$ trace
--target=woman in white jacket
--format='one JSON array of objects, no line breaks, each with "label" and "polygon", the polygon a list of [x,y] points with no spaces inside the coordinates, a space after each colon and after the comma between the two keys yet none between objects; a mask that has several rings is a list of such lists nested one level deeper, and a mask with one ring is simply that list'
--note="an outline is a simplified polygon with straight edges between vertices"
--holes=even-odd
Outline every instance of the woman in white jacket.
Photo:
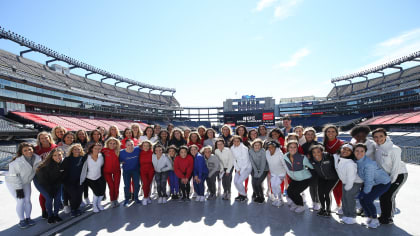
[{"label": "woman in white jacket", "polygon": [[341,219],[342,222],[346,224],[356,224],[356,197],[360,191],[363,181],[357,174],[357,165],[354,160],[353,147],[351,144],[346,144],[341,147],[340,154],[334,154],[335,166],[338,175],[343,184],[342,190],[343,194],[342,199],[342,204],[343,216]]},{"label": "woman in white jacket", "polygon": [[234,199],[237,201],[247,201],[247,196],[244,184],[244,182],[249,176],[252,170],[252,166],[249,157],[248,148],[242,143],[242,139],[239,135],[232,136],[232,144],[231,149],[234,159],[234,166],[236,171],[234,179],[235,186],[238,190],[239,196]]},{"label": "woman in white jacket", "polygon": [[273,198],[272,205],[278,207],[283,205],[283,201],[281,191],[281,185],[285,178],[286,174],[286,165],[284,161],[283,153],[279,147],[278,143],[274,142],[268,142],[267,145],[266,158],[268,163],[269,169],[271,175],[271,179],[270,181],[273,194]]},{"label": "woman in white jacket", "polygon": [[231,196],[231,191],[232,175],[234,158],[230,149],[226,147],[225,146],[225,141],[222,137],[216,141],[215,146],[216,146],[215,155],[219,158],[220,164],[220,175],[222,179],[222,184],[224,193],[223,194],[223,200],[229,200]]},{"label": "woman in white jacket", "polygon": [[16,207],[16,211],[20,221],[18,225],[22,228],[26,228],[35,224],[35,223],[30,217],[32,208],[31,199],[31,183],[35,175],[37,168],[41,161],[41,159],[38,155],[34,154],[34,145],[24,142],[19,145],[16,156],[14,157],[9,165],[9,169],[8,173],[5,177],[6,183],[9,190],[12,196],[16,199],[17,203]]},{"label": "woman in white jacket", "polygon": [[388,175],[390,175],[391,181],[391,186],[387,192],[380,196],[381,215],[378,219],[381,224],[393,224],[393,214],[395,210],[395,199],[399,189],[403,186],[407,179],[408,175],[407,169],[405,163],[401,159],[401,150],[398,146],[394,145],[390,138],[387,135],[386,130],[382,128],[378,128],[372,132],[372,135],[376,144],[375,160],[379,166],[383,168]]},{"label": "woman in white jacket", "polygon": [[166,191],[166,182],[168,178],[169,174],[169,171],[174,169],[173,168],[172,161],[169,159],[167,155],[163,153],[164,149],[163,145],[159,144],[155,144],[153,148],[152,162],[155,171],[155,175],[154,175],[157,187],[158,199],[158,204],[163,204],[167,203],[167,199],[168,197]]}]

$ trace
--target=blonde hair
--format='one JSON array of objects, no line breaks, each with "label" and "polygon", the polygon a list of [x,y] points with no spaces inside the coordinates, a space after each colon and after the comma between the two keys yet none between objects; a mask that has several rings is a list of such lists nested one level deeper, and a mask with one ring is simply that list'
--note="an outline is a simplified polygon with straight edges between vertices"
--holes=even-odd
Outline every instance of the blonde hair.
[{"label": "blonde hair", "polygon": [[43,132],[38,133],[37,138],[37,146],[39,146],[41,148],[40,136],[43,135],[47,135],[47,136],[49,140],[50,146],[54,144],[54,141],[51,134],[45,131],[41,131]]},{"label": "blonde hair", "polygon": [[86,155],[85,154],[84,150],[80,143],[76,143],[71,145],[67,154],[66,157],[70,157],[68,156],[72,155],[73,149],[78,147],[78,149],[79,147],[81,151],[80,154],[82,156]]},{"label": "blonde hair", "polygon": [[[120,140],[117,139],[113,137],[111,137],[105,141],[105,148],[109,148],[109,142],[114,141],[117,143],[117,147],[115,149],[115,153],[118,157],[119,156],[121,145],[121,144]],[[130,141],[132,141],[131,139]]]},{"label": "blonde hair", "polygon": [[[291,137],[295,137],[298,142],[299,138],[297,134],[295,133],[289,133],[286,138],[285,141],[287,143],[289,143],[289,140]],[[290,142],[293,141],[295,140],[291,140]],[[287,144],[286,145],[287,147]]]},{"label": "blonde hair", "polygon": [[212,146],[208,145],[203,147],[202,147],[200,151],[200,154],[201,152],[204,156],[204,151],[208,149],[210,149],[211,154],[213,150]]},{"label": "blonde hair", "polygon": [[52,129],[51,134],[52,139],[55,141],[59,140],[58,139],[58,137],[56,135],[56,130],[59,129],[60,129],[64,130],[64,134],[67,133],[67,130],[63,127],[59,125],[57,126],[56,126]]},{"label": "blonde hair", "polygon": [[132,123],[131,126],[131,130],[133,131],[133,135],[134,134],[134,130],[133,127],[137,127],[138,129],[138,135],[134,135],[133,136],[133,138],[137,139],[141,138],[139,137],[143,135],[143,134],[139,124],[137,123]]},{"label": "blonde hair", "polygon": [[108,136],[106,137],[110,138],[108,137],[112,137],[111,134],[111,129],[114,128],[116,129],[117,137],[117,139],[120,135],[120,132],[118,127],[115,125],[111,125],[108,129]]}]

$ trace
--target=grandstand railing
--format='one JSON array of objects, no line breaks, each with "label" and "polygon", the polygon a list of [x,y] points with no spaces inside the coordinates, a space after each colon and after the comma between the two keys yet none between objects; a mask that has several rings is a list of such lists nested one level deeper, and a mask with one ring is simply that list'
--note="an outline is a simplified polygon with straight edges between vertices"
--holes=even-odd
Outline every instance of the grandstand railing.
[{"label": "grandstand railing", "polygon": [[401,158],[404,162],[409,163],[420,164],[420,147],[412,147],[406,146],[401,148],[402,151]]}]

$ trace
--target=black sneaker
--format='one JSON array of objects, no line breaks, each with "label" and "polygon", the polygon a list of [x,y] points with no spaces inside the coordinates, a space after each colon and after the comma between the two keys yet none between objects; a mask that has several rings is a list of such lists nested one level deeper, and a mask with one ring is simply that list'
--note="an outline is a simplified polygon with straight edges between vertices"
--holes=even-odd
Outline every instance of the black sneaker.
[{"label": "black sneaker", "polygon": [[329,211],[325,211],[324,215],[323,216],[328,218],[331,217],[331,212]]},{"label": "black sneaker", "polygon": [[241,201],[247,201],[248,200],[246,196],[242,196],[241,194],[239,201],[243,202]]},{"label": "black sneaker", "polygon": [[378,219],[380,224],[393,224],[393,219],[392,218],[388,219],[380,217]]},{"label": "black sneaker", "polygon": [[53,216],[49,217],[48,216],[48,220],[47,223],[50,224],[54,224],[55,222],[55,217]]},{"label": "black sneaker", "polygon": [[82,215],[82,211],[78,209],[77,211],[76,209],[76,216],[78,216]]},{"label": "black sneaker", "polygon": [[64,221],[57,215],[54,216],[55,222],[59,222]]},{"label": "black sneaker", "polygon": [[175,200],[179,199],[179,196],[176,194],[172,194],[171,199]]},{"label": "black sneaker", "polygon": [[317,216],[324,216],[326,212],[324,209],[320,209],[317,213]]},{"label": "black sneaker", "polygon": [[237,201],[242,201],[242,196],[240,195],[233,200]]},{"label": "black sneaker", "polygon": [[252,200],[255,201],[256,201],[257,197],[256,193],[254,192],[252,195]]},{"label": "black sneaker", "polygon": [[48,215],[47,211],[43,211],[42,214],[42,218],[44,219],[48,219]]},{"label": "black sneaker", "polygon": [[31,226],[35,225],[37,223],[35,221],[29,218],[26,218],[25,220],[28,225]]}]

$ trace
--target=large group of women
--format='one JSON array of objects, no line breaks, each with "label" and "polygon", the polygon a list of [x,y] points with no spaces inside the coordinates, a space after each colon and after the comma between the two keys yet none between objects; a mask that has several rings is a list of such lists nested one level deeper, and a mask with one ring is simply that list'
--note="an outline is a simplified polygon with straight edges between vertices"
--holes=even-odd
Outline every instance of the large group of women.
[{"label": "large group of women", "polygon": [[[99,127],[88,134],[84,131],[68,132],[61,126],[56,127],[50,132],[39,132],[36,146],[25,142],[20,144],[16,155],[10,163],[6,183],[17,204],[16,209],[21,229],[36,224],[31,218],[31,185],[32,181],[40,193],[39,198],[43,218],[50,224],[62,221],[58,214],[61,209],[72,217],[82,215],[82,206],[91,204],[94,213],[104,211],[102,200],[109,197],[110,207],[118,207],[119,188],[121,175],[124,183],[124,206],[129,207],[133,202],[145,205],[152,204],[152,198],[159,204],[175,201],[186,202],[193,198],[199,203],[220,197],[224,200],[231,200],[231,181],[239,194],[233,199],[240,202],[247,201],[248,181],[251,176],[252,200],[257,203],[270,202],[274,207],[288,206],[292,212],[299,213],[305,211],[305,189],[309,188],[313,211],[320,217],[331,217],[331,191],[334,196],[337,207],[333,212],[340,214],[342,223],[355,225],[357,213],[366,217],[365,227],[375,228],[382,224],[393,224],[396,194],[407,179],[407,169],[401,159],[401,149],[392,143],[385,129],[370,130],[368,126],[356,126],[351,130],[352,140],[348,144],[337,138],[338,128],[329,124],[323,129],[324,139],[322,143],[317,142],[316,131],[311,127],[291,127],[291,119],[285,118],[283,129],[275,128],[269,131],[263,124],[256,129],[248,129],[240,124],[233,133],[229,125],[222,126],[218,135],[214,129],[201,126],[195,130],[175,128],[171,123],[163,130],[160,125],[148,126],[143,130],[135,123],[120,132],[117,126]],[[378,218],[374,202],[379,197],[381,213]],[[356,209],[356,200],[360,201],[361,209]],[[94,195],[89,198],[89,188]],[[110,191],[106,197],[106,185]],[[371,133],[373,140],[367,137]]]}]

